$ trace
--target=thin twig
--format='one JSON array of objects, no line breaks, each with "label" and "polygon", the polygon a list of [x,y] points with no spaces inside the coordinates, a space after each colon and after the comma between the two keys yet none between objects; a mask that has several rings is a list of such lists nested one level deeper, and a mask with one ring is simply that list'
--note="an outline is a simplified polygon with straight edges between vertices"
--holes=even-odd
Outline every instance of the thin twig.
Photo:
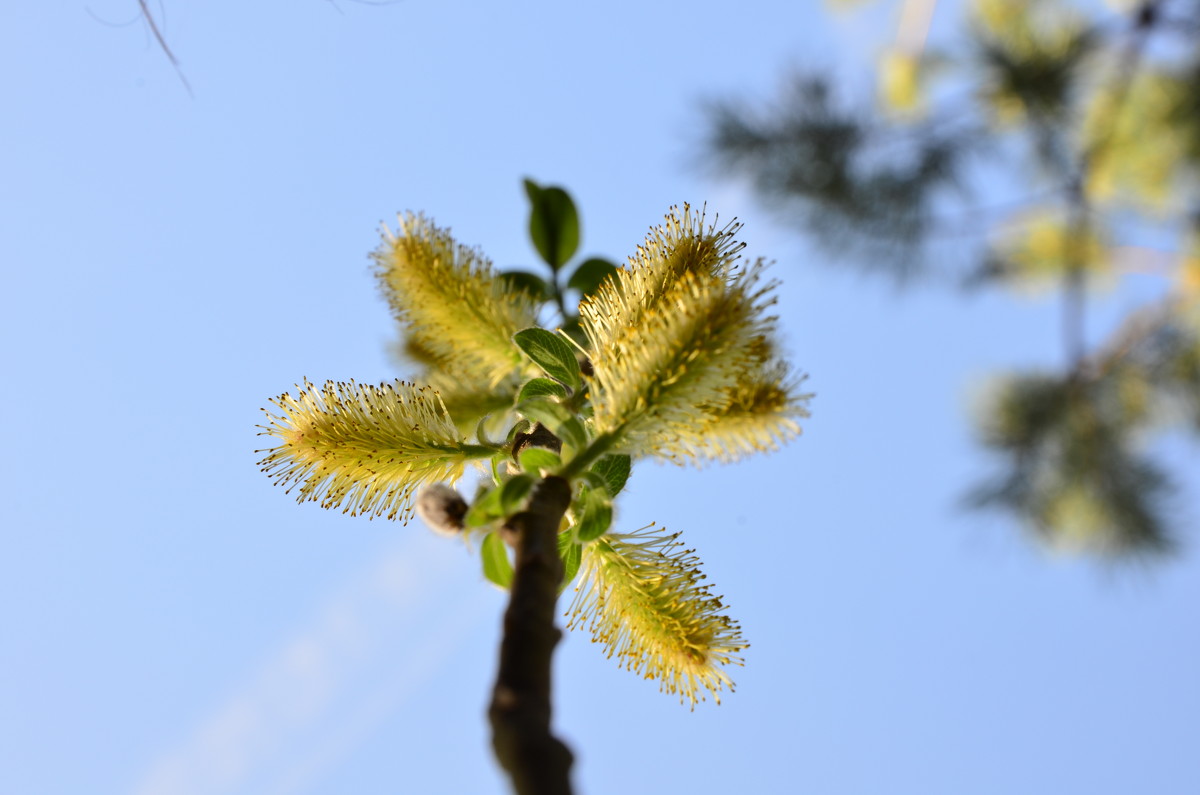
[{"label": "thin twig", "polygon": [[1078,370],[1084,377],[1095,380],[1104,376],[1157,334],[1168,328],[1178,316],[1183,302],[1178,296],[1169,296],[1153,304],[1138,309],[1125,318],[1121,326],[1104,347],[1096,351],[1081,363]]},{"label": "thin twig", "polygon": [[158,44],[174,68],[179,78],[190,96],[194,98],[194,93],[187,79],[182,70],[178,60],[168,45],[147,4],[147,0],[138,0],[138,4],[142,14]]},{"label": "thin twig", "polygon": [[1083,366],[1086,354],[1085,328],[1086,280],[1084,257],[1080,254],[1087,249],[1085,238],[1090,228],[1090,207],[1085,188],[1089,172],[1098,157],[1103,155],[1112,144],[1141,62],[1147,38],[1157,19],[1160,0],[1144,0],[1135,11],[1129,39],[1115,66],[1117,76],[1114,92],[1112,121],[1102,134],[1085,147],[1079,158],[1077,172],[1070,196],[1070,235],[1067,254],[1067,272],[1064,279],[1064,332],[1069,371],[1078,373]]},{"label": "thin twig", "polygon": [[1086,250],[1086,239],[1090,231],[1089,204],[1080,185],[1072,191],[1070,210],[1069,233],[1066,243],[1065,259],[1067,267],[1063,287],[1063,331],[1068,371],[1077,372],[1086,354]]}]

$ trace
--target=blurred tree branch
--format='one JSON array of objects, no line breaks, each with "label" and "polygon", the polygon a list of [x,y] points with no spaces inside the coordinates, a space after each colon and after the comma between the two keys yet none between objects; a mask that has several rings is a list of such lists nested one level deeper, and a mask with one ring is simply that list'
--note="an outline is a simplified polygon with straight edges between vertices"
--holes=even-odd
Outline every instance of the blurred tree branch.
[{"label": "blurred tree branch", "polygon": [[[981,417],[981,439],[1001,464],[997,477],[970,492],[970,504],[1004,507],[1024,521],[1051,546],[1119,558],[1173,549],[1172,477],[1146,454],[1147,439],[1168,430],[1199,436],[1196,362],[1200,357],[1200,84],[1200,7],[1189,0],[1144,0],[1113,16],[1060,1],[971,0],[963,28],[965,47],[930,49],[923,36],[902,28],[897,45],[881,62],[881,109],[851,108],[828,76],[808,75],[793,79],[775,104],[759,109],[737,100],[709,103],[706,150],[720,175],[746,178],[761,199],[833,257],[908,285],[935,272],[934,263],[946,263],[965,287],[1051,287],[1061,292],[1063,363],[1061,374],[1014,374],[1000,381]],[[1111,341],[1092,349],[1087,308],[1094,286],[1116,281],[1118,253],[1147,238],[1171,241],[1170,283],[1111,332]],[[963,198],[983,196],[977,211],[959,209]],[[962,257],[961,241],[972,237],[977,255]],[[940,244],[947,232],[959,240],[953,253]],[[903,27],[916,15],[908,1]]]}]

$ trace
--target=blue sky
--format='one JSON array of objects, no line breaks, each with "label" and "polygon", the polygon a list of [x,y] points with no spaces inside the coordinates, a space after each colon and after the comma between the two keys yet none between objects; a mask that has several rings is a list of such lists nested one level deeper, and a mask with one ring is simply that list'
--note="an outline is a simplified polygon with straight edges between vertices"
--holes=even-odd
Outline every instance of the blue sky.
[{"label": "blue sky", "polygon": [[[711,181],[696,166],[700,99],[730,92],[767,95],[786,66],[871,64],[894,26],[893,8],[833,19],[810,3],[486,3],[413,0],[382,6],[324,0],[192,4],[166,0],[156,10],[195,95],[191,97],[139,21],[135,0],[61,0],[0,8],[0,62],[5,110],[0,175],[3,348],[6,498],[0,508],[0,793],[183,795],[503,792],[483,718],[505,597],[482,581],[476,557],[419,526],[353,519],[294,502],[256,470],[258,408],[302,378],[380,381],[402,375],[386,354],[395,329],[368,270],[380,223],[407,209],[423,210],[503,266],[532,265],[520,178],[567,185],[583,211],[584,251],[623,259],[672,204],[688,201],[743,221],[749,255],[775,258],[787,347],[817,395],[803,438],[778,455],[696,472],[644,464],[636,469],[616,519],[627,530],[655,521],[686,534],[751,642],[734,696],[690,711],[604,658],[584,634],[569,634],[556,659],[556,725],[575,750],[579,792],[1032,793],[1200,792],[1200,561],[1194,550],[1162,568],[1119,572],[1038,551],[1008,521],[957,511],[958,495],[987,469],[966,421],[981,379],[1004,368],[1058,361],[1056,303],[923,291],[904,294],[831,268],[735,186]],[[1173,458],[1195,473],[1195,448],[1177,448]],[[1094,317],[1126,307],[1120,291]]]}]

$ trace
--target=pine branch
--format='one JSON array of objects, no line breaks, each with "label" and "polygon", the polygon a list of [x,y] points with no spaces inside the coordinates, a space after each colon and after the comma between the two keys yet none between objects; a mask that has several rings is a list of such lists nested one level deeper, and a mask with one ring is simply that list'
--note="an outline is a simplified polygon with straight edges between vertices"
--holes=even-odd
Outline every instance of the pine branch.
[{"label": "pine branch", "polygon": [[505,615],[498,674],[489,711],[495,755],[512,779],[514,791],[520,795],[570,795],[569,771],[574,757],[566,746],[550,733],[552,653],[562,633],[554,624],[555,607],[564,569],[557,550],[557,537],[561,521],[571,501],[571,487],[566,479],[549,476],[536,485],[527,509],[510,517],[504,528],[515,537],[516,554],[509,606]]}]

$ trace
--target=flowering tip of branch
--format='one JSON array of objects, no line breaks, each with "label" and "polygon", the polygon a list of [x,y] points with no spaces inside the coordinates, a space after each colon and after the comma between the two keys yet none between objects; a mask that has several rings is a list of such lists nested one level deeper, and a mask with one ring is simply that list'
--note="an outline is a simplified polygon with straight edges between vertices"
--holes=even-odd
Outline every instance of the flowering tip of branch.
[{"label": "flowering tip of branch", "polygon": [[537,302],[525,292],[510,289],[493,273],[490,261],[475,249],[458,244],[447,230],[436,226],[423,216],[410,213],[399,217],[397,235],[384,228],[382,245],[372,254],[377,266],[376,274],[395,314],[416,346],[449,370],[483,373],[493,385],[521,366],[521,356],[509,340],[519,330],[537,324]]},{"label": "flowering tip of branch", "polygon": [[491,454],[493,450],[465,444],[435,390],[403,382],[377,386],[329,382],[319,388],[306,380],[295,396],[288,393],[270,401],[282,412],[277,416],[265,410],[269,424],[262,426],[264,435],[275,436],[280,442],[259,462],[262,470],[278,484],[298,489],[297,501],[317,501],[325,508],[343,507],[345,513],[398,518],[406,522],[412,515],[411,497],[415,489],[425,483],[457,480],[468,460]]},{"label": "flowering tip of branch", "polygon": [[715,216],[712,223],[706,225],[706,206],[696,213],[687,202],[681,209],[677,206],[672,206],[666,216],[663,224],[652,229],[629,261],[630,269],[635,270],[643,269],[655,274],[663,285],[669,285],[685,272],[694,272],[717,275],[728,270],[737,259],[745,244],[736,240],[735,236],[743,225],[735,219],[718,229]]},{"label": "flowering tip of branch", "polygon": [[670,534],[652,525],[629,534],[608,534],[584,547],[581,575],[570,611],[569,628],[588,628],[595,642],[603,643],[607,654],[631,672],[660,681],[660,691],[679,695],[681,703],[690,702],[692,708],[710,692],[719,705],[722,689],[733,691],[735,685],[721,666],[744,664],[736,654],[748,646],[741,635],[740,626],[724,614],[725,604],[710,593],[711,585],[700,585],[705,576],[699,570],[699,560],[678,539],[679,533]]},{"label": "flowering tip of branch", "polygon": [[718,229],[715,220],[706,226],[705,209],[696,214],[686,202],[682,208],[671,207],[663,224],[651,229],[646,239],[629,259],[627,267],[619,272],[619,284],[610,285],[624,295],[625,300],[615,305],[610,301],[607,310],[610,314],[619,309],[620,314],[610,317],[614,325],[636,326],[643,312],[662,303],[665,295],[684,275],[690,273],[711,277],[728,277],[745,245],[733,238],[742,225],[735,220]]},{"label": "flowering tip of branch", "polygon": [[[636,271],[621,271],[580,308],[584,331],[592,349],[594,423],[598,432],[620,433],[622,447],[633,452],[670,456],[677,450],[706,447],[702,435],[713,413],[728,404],[741,383],[754,379],[772,348],[775,318],[766,315],[775,283],[760,284],[762,261],[731,276],[685,271],[665,290],[656,305],[638,306],[643,273]],[[637,323],[625,322],[633,314],[640,315]]]}]

